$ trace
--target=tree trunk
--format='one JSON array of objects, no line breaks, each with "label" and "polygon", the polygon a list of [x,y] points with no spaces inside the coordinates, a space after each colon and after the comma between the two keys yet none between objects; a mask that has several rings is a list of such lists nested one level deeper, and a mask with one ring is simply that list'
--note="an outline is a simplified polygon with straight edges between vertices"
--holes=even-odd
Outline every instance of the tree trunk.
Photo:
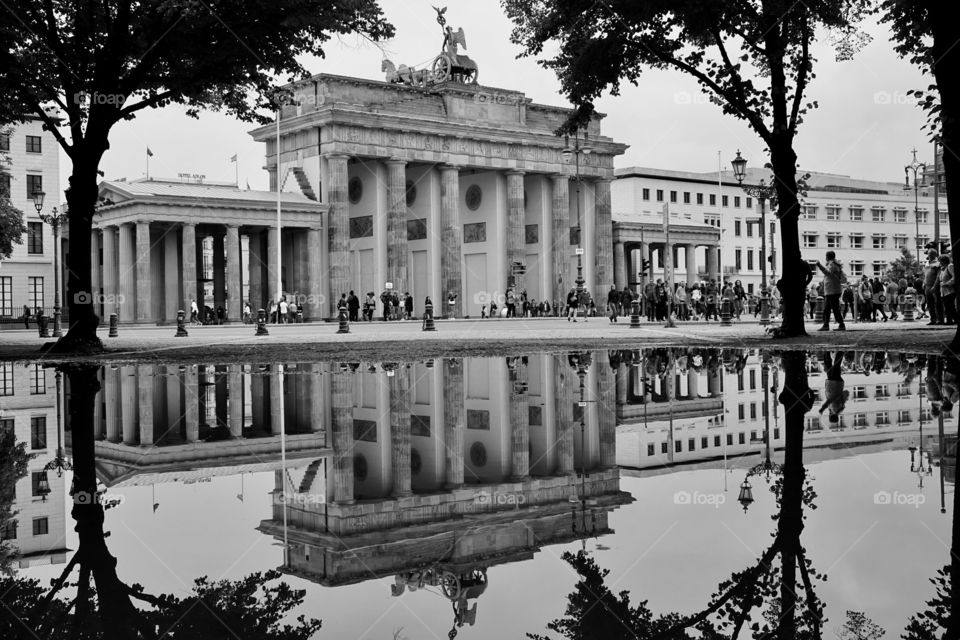
[{"label": "tree trunk", "polygon": [[[948,3],[929,0],[927,4],[928,30],[934,36],[931,51],[933,62],[932,70],[936,81],[941,104],[940,119],[940,137],[943,150],[944,177],[949,215],[949,225],[954,261],[960,254],[960,88],[956,80],[960,75],[960,49],[955,45],[960,39],[960,24],[954,19]],[[948,350],[948,355],[960,353],[960,324]]]},{"label": "tree trunk", "polygon": [[793,337],[806,335],[803,308],[807,288],[811,275],[809,266],[804,260],[801,253],[798,222],[799,216],[799,202],[797,196],[796,161],[792,137],[787,134],[775,134],[770,147],[771,159],[776,185],[778,204],[778,217],[780,228],[782,259],[782,277],[776,284],[781,295],[783,309],[781,331],[781,337]]},{"label": "tree trunk", "polygon": [[785,409],[785,439],[783,477],[780,511],[778,522],[778,537],[781,541],[782,579],[780,587],[780,623],[776,632],[780,640],[792,640],[796,637],[797,565],[800,549],[800,535],[803,529],[803,488],[805,477],[805,469],[803,465],[803,440],[805,415],[811,408],[812,400],[807,377],[805,351],[783,353],[782,362],[785,377],[784,390],[778,399]]},{"label": "tree trunk", "polygon": [[66,305],[69,310],[70,327],[67,333],[52,349],[58,352],[86,352],[102,350],[102,344],[95,332],[100,320],[95,314],[94,297],[100,293],[92,291],[92,273],[91,238],[92,222],[98,195],[98,177],[97,168],[102,153],[93,153],[78,147],[73,162],[73,171],[69,180],[70,185],[66,192],[69,216],[69,235],[67,260]]}]

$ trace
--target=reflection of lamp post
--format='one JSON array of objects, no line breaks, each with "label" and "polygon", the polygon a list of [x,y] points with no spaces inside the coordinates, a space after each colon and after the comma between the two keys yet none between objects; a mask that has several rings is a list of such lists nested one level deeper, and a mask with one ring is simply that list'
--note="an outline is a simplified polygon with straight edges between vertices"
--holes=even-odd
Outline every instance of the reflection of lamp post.
[{"label": "reflection of lamp post", "polygon": [[578,294],[583,292],[585,282],[582,271],[582,258],[584,251],[582,244],[583,229],[582,225],[580,197],[582,178],[580,174],[580,157],[591,154],[592,150],[587,144],[589,133],[585,132],[582,146],[578,130],[574,130],[574,147],[570,147],[569,135],[565,141],[565,147],[561,153],[565,162],[569,163],[572,158],[575,162],[576,199],[577,205],[578,239],[576,252],[577,258],[577,268],[576,289]]},{"label": "reflection of lamp post", "polygon": [[910,190],[910,175],[912,172],[913,180],[913,189],[915,197],[915,206],[914,210],[915,216],[916,242],[916,253],[918,260],[921,253],[921,249],[919,229],[919,216],[918,193],[920,185],[925,182],[924,173],[926,168],[925,164],[918,161],[916,157],[917,150],[914,148],[912,152],[913,157],[911,163],[904,167],[905,175],[905,183],[904,190]]},{"label": "reflection of lamp post", "polygon": [[741,485],[738,500],[746,513],[749,506],[754,500],[752,494],[752,487],[748,479],[753,476],[763,475],[768,484],[772,475],[782,475],[783,469],[781,465],[772,461],[771,454],[769,395],[771,391],[769,384],[769,363],[761,363],[761,384],[764,394],[764,416],[765,426],[764,430],[765,452],[764,460],[749,469]]},{"label": "reflection of lamp post", "polygon": [[760,223],[761,255],[760,317],[760,325],[766,325],[770,324],[769,311],[769,294],[767,278],[767,261],[768,257],[766,235],[766,200],[771,199],[771,206],[774,206],[776,191],[774,185],[766,185],[762,178],[757,186],[743,185],[747,163],[738,149],[736,158],[732,162],[734,174],[743,191],[759,201],[761,214]]},{"label": "reflection of lamp post", "polygon": [[61,391],[62,386],[61,379],[61,373],[58,369],[55,373],[56,389],[56,399],[57,415],[56,419],[57,439],[56,457],[44,466],[44,471],[55,470],[58,477],[62,477],[63,471],[73,469],[72,462],[64,455],[64,451],[62,445],[62,424]]},{"label": "reflection of lamp post", "polygon": [[[587,508],[595,506],[597,501],[587,499],[585,480],[589,475],[586,462],[585,433],[586,426],[585,419],[588,402],[585,397],[585,380],[591,363],[590,354],[582,352],[572,355],[572,361],[575,357],[575,363],[579,385],[579,395],[578,406],[580,410],[581,460],[580,469],[576,472],[581,481],[579,497],[571,495],[570,500],[572,504],[572,533],[577,534],[577,515],[576,503],[580,502],[580,518],[581,522],[580,529],[584,534],[596,536],[596,516],[594,508],[589,508],[591,524],[588,532],[586,521]],[[584,536],[582,543],[584,550],[586,545]]]}]

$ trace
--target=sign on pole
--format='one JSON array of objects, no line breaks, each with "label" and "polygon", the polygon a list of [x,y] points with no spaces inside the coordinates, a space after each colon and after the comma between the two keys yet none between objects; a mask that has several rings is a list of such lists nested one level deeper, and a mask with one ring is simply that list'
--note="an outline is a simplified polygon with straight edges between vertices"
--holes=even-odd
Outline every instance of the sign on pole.
[{"label": "sign on pole", "polygon": [[663,260],[664,266],[664,277],[667,294],[667,327],[673,327],[673,299],[674,291],[673,282],[674,278],[673,253],[673,249],[670,239],[669,227],[670,219],[669,203],[665,202],[663,208],[663,228],[665,240]]}]

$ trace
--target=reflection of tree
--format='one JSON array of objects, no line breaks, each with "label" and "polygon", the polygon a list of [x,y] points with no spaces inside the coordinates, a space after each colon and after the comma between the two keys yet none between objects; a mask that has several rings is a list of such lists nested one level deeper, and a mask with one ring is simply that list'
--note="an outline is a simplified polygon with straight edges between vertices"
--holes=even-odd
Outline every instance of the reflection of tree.
[{"label": "reflection of tree", "polygon": [[[0,611],[0,630],[4,638],[43,639],[65,638],[158,639],[165,636],[200,640],[210,638],[260,638],[272,640],[307,640],[320,626],[320,621],[298,617],[293,625],[283,624],[289,612],[303,602],[304,591],[291,589],[286,583],[269,584],[280,578],[277,571],[252,574],[241,580],[211,582],[206,577],[196,579],[191,595],[183,599],[167,593],[157,596],[147,594],[140,585],[124,583],[117,574],[117,560],[107,548],[104,527],[104,506],[96,499],[97,483],[95,468],[93,414],[99,384],[96,377],[96,367],[88,365],[65,366],[71,389],[70,417],[74,471],[72,515],[79,540],[78,549],[49,591],[42,593],[36,581],[14,578],[2,586],[2,607]],[[67,586],[74,594],[70,601],[56,597]],[[74,583],[69,580],[76,568],[80,574]],[[151,606],[142,609],[133,602],[138,601]]]},{"label": "reflection of tree", "polygon": [[[685,616],[673,613],[655,617],[643,602],[632,606],[627,592],[611,593],[604,581],[608,572],[599,568],[586,554],[566,554],[562,557],[578,572],[579,580],[569,598],[565,617],[551,622],[547,627],[571,640],[591,638],[638,638],[671,640],[691,637],[687,632],[695,629],[702,638],[737,638],[748,624],[754,637],[787,640],[822,637],[823,608],[814,588],[814,581],[824,577],[813,568],[800,539],[804,524],[804,507],[814,508],[815,493],[808,482],[803,462],[804,416],[813,407],[813,394],[808,386],[805,352],[784,352],[780,358],[786,382],[779,398],[785,412],[785,441],[783,475],[773,486],[779,508],[776,515],[777,529],[772,543],[754,564],[721,583],[709,604],[696,614]],[[754,610],[764,622],[751,623]]]},{"label": "reflection of tree", "polygon": [[[26,475],[28,471],[27,464],[31,456],[26,452],[25,443],[18,443],[13,429],[0,429],[0,535],[10,527],[16,526],[16,513],[14,507],[14,503],[16,499],[16,483]],[[0,574],[10,574],[12,570],[12,562],[18,553],[17,548],[0,538]]]}]

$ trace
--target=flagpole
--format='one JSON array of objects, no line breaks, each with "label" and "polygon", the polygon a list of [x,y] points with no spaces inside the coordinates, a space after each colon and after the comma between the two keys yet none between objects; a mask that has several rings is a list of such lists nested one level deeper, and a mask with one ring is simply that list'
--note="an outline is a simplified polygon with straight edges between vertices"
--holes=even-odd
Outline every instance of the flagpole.
[{"label": "flagpole", "polygon": [[146,159],[146,177],[148,181],[150,177],[149,170],[149,164],[150,152],[149,148],[147,148]]},{"label": "flagpole", "polygon": [[239,172],[238,168],[239,164],[238,160],[238,156],[235,152],[234,156],[235,172],[235,180],[238,191],[239,189]]}]

